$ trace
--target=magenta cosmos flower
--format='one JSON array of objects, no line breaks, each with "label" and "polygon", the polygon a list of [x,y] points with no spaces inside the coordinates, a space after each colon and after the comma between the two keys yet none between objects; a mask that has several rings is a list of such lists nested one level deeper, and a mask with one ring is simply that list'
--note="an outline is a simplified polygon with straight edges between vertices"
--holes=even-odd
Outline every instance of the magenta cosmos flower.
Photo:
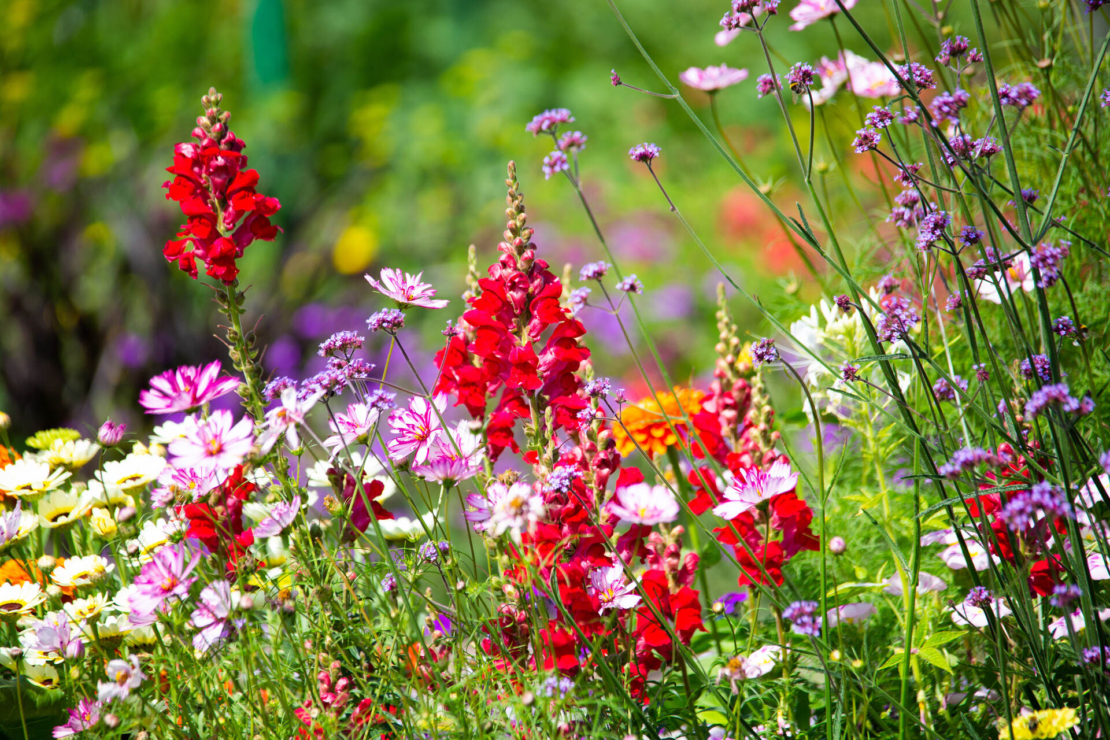
[{"label": "magenta cosmos flower", "polygon": [[240,464],[253,447],[253,421],[245,416],[236,424],[230,411],[218,410],[202,421],[193,416],[185,417],[185,432],[183,436],[172,441],[169,446],[173,467],[180,469],[191,469],[203,473],[230,469]]},{"label": "magenta cosmos flower", "polygon": [[745,69],[735,69],[723,64],[717,67],[711,66],[704,69],[691,67],[679,74],[679,79],[685,84],[693,88],[709,92],[714,92],[739,83],[747,79],[750,73]]},{"label": "magenta cosmos flower", "polygon": [[758,468],[742,469],[723,495],[724,501],[714,508],[714,513],[721,518],[731,520],[748,510],[769,501],[776,496],[794,489],[798,478],[798,472],[791,472],[790,464],[778,459],[767,472]]},{"label": "magenta cosmos flower", "polygon": [[367,281],[375,290],[392,299],[403,309],[413,305],[431,309],[439,309],[448,305],[449,301],[444,299],[433,299],[436,291],[430,284],[421,282],[422,272],[415,275],[404,273],[399,269],[389,268],[383,268],[380,275],[381,281],[376,280],[369,275],[364,275]]},{"label": "magenta cosmos flower", "polygon": [[343,447],[347,447],[353,443],[366,444],[381,414],[381,409],[371,404],[357,403],[348,405],[346,413],[336,412],[333,419],[328,422],[333,434],[323,441],[324,446],[333,450]]},{"label": "magenta cosmos flower", "polygon": [[53,738],[64,738],[72,736],[98,725],[100,718],[100,703],[83,697],[78,703],[76,708],[68,710],[69,718],[66,724],[53,727]]},{"label": "magenta cosmos flower", "polygon": [[[790,13],[790,18],[796,22],[790,26],[790,30],[799,31],[820,20],[841,12],[836,0],[802,0]],[[857,0],[842,0],[844,7],[849,10],[855,6]]]},{"label": "magenta cosmos flower", "polygon": [[412,455],[414,464],[418,465],[426,462],[432,450],[434,441],[442,434],[437,410],[441,413],[446,407],[446,396],[439,395],[434,398],[432,403],[422,397],[413,397],[410,401],[408,409],[397,409],[389,416],[389,424],[395,436],[387,445],[389,456],[398,463]]},{"label": "magenta cosmos flower", "polygon": [[205,366],[183,366],[154,377],[150,381],[151,389],[140,392],[139,403],[151,414],[168,414],[188,411],[199,407],[236,389],[241,381],[234,377],[220,377],[221,363],[217,360]]},{"label": "magenta cosmos flower", "polygon": [[141,572],[134,580],[135,589],[129,598],[128,604],[131,608],[130,621],[137,626],[153,623],[155,619],[155,614],[168,599],[183,599],[188,596],[189,589],[197,579],[189,577],[201,557],[198,551],[187,560],[187,551],[184,545],[166,545],[156,551],[151,560],[143,565]]},{"label": "magenta cosmos flower", "polygon": [[642,482],[627,486],[618,490],[614,498],[609,504],[609,511],[624,522],[650,526],[661,523],[674,521],[679,515],[679,505],[673,495],[667,488],[660,486],[652,486]]},{"label": "magenta cosmos flower", "polygon": [[116,659],[109,661],[105,670],[110,681],[98,683],[98,697],[101,703],[127,699],[130,694],[131,690],[138,688],[146,677],[141,671],[138,657],[132,654],[127,661]]}]

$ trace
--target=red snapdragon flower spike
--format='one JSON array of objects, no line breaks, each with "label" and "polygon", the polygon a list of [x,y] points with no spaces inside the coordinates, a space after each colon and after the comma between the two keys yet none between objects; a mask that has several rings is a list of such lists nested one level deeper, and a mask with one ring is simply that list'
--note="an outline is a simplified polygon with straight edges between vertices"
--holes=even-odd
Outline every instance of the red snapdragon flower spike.
[{"label": "red snapdragon flower spike", "polygon": [[167,191],[167,199],[177,201],[187,221],[163,249],[163,255],[196,280],[198,274],[197,259],[205,265],[207,275],[228,284],[236,280],[238,272],[236,260],[243,256],[245,249],[256,239],[272,241],[280,230],[268,220],[282,207],[277,199],[260,194],[255,189],[259,179],[257,171],[246,169],[247,157],[241,153],[246,144],[226,127],[231,115],[218,109],[220,95],[213,90],[203,98],[207,115],[198,119],[198,126],[192,133],[197,142],[176,144],[173,166],[166,169],[175,177],[162,185]]},{"label": "red snapdragon flower spike", "polygon": [[576,414],[589,404],[579,392],[583,381],[576,373],[591,353],[580,341],[586,330],[561,302],[563,286],[544,260],[537,258],[530,240],[533,231],[524,225],[523,197],[516,191],[515,169],[510,165],[508,222],[498,261],[489,267],[487,276],[478,280],[478,290],[467,299],[468,307],[458,324],[463,334],[452,337],[435,358],[441,374],[434,392],[455,396],[456,404],[465,406],[473,418],[486,418],[490,458],[495,461],[505,448],[520,452],[512,433],[517,419],[528,419],[532,414],[524,395],[534,399],[554,413],[555,429],[575,431],[581,426]]}]

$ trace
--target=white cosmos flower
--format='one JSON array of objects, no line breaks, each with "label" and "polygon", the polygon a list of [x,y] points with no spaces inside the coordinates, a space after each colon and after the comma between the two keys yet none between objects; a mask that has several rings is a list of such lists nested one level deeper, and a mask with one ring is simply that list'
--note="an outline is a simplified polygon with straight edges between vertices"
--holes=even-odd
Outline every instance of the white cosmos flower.
[{"label": "white cosmos flower", "polygon": [[[972,565],[976,571],[982,571],[988,568],[991,560],[997,565],[1002,560],[998,557],[990,554],[988,550],[977,541],[965,538],[968,553],[972,559]],[[959,543],[950,545],[938,555],[950,569],[960,570],[969,566]]]},{"label": "white cosmos flower", "polygon": [[[918,584],[916,590],[918,594],[925,594],[931,592],[941,592],[947,589],[947,583],[941,579],[924,571],[920,571],[918,575]],[[903,588],[902,577],[899,573],[895,573],[884,581],[886,585],[882,592],[894,596],[902,596],[904,592]]]},{"label": "white cosmos flower", "polygon": [[50,464],[23,458],[0,469],[0,492],[13,497],[29,500],[36,500],[49,491],[57,488],[72,475],[64,469],[51,470]]},{"label": "white cosmos flower", "polygon": [[618,490],[608,505],[610,512],[620,520],[634,524],[651,526],[661,523],[674,521],[679,515],[679,504],[671,492],[663,486],[653,486],[641,482],[626,486]]},{"label": "white cosmos flower", "polygon": [[875,605],[865,602],[842,605],[829,609],[826,615],[826,624],[829,629],[841,623],[850,625],[861,624],[871,618],[877,611]]},{"label": "white cosmos flower", "polygon": [[[969,625],[977,627],[986,627],[989,623],[986,610],[963,602],[954,605],[951,614],[952,621],[958,625]],[[1011,615],[1012,611],[1000,601],[996,599],[991,603],[989,607],[999,619]]]},{"label": "white cosmos flower", "polygon": [[[1047,625],[1054,639],[1060,640],[1068,637],[1067,617],[1061,616]],[[1082,610],[1077,610],[1070,615],[1071,624],[1073,631],[1077,633],[1084,631],[1086,627],[1085,617]],[[1107,621],[1110,617],[1110,608],[1097,612],[1098,621]]]},{"label": "white cosmos flower", "polygon": [[724,501],[714,508],[714,513],[721,518],[732,520],[747,510],[757,507],[779,495],[793,490],[796,486],[799,474],[791,470],[790,464],[778,459],[767,472],[757,467],[740,469],[738,474],[723,494]]}]

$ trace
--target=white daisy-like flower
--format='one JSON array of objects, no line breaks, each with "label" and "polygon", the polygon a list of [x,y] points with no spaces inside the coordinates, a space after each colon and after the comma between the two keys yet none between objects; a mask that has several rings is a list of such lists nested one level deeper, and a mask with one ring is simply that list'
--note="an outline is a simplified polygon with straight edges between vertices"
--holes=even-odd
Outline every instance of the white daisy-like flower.
[{"label": "white daisy-like flower", "polygon": [[52,469],[63,468],[70,471],[74,471],[82,467],[94,458],[100,448],[96,442],[84,439],[70,440],[54,439],[50,447],[35,454],[34,457],[37,461],[47,463]]},{"label": "white daisy-like flower", "polygon": [[116,567],[102,556],[96,555],[83,556],[85,557],[70,558],[51,572],[50,577],[55,584],[62,588],[74,588],[90,585],[100,580]]},{"label": "white daisy-like flower", "polygon": [[55,689],[59,687],[59,674],[53,665],[47,664],[37,665],[25,664],[20,673],[24,677],[32,683],[44,689]]},{"label": "white daisy-like flower", "polygon": [[118,524],[112,514],[108,509],[100,507],[92,508],[89,518],[89,525],[97,535],[105,539],[109,539],[115,535],[118,531]]},{"label": "white daisy-like flower", "polygon": [[126,616],[118,615],[104,615],[97,621],[95,629],[86,622],[77,626],[83,638],[89,642],[102,642],[123,641],[134,629]]},{"label": "white daisy-like flower", "polygon": [[109,598],[104,593],[98,593],[86,598],[81,598],[65,604],[61,607],[72,624],[78,625],[82,622],[98,617],[109,605]]},{"label": "white daisy-like flower", "polygon": [[0,469],[0,492],[13,497],[31,501],[36,500],[49,491],[57,488],[72,475],[64,469],[51,470],[50,464],[24,458]]},{"label": "white daisy-like flower", "polygon": [[83,501],[79,495],[73,492],[60,489],[54,489],[37,503],[38,517],[42,526],[49,529],[53,529],[63,527],[79,520],[90,510],[91,504]]},{"label": "white daisy-like flower", "polygon": [[156,480],[165,468],[167,464],[165,459],[154,455],[133,453],[121,460],[104,463],[103,470],[98,472],[94,479],[100,481],[106,491],[116,490],[127,492],[140,488]]},{"label": "white daisy-like flower", "polygon": [[145,521],[136,539],[130,542],[138,544],[138,558],[140,562],[148,562],[152,557],[154,552],[171,542],[178,528],[162,517],[157,520],[149,520]]},{"label": "white daisy-like flower", "polygon": [[18,584],[10,583],[0,584],[0,618],[12,619],[33,613],[34,609],[45,600],[45,595],[38,583],[28,582]]},{"label": "white daisy-like flower", "polygon": [[[415,541],[425,536],[425,525],[429,531],[434,531],[435,516],[429,512],[417,518],[400,517],[392,520],[378,520],[384,539],[393,541],[408,540]],[[424,526],[420,525],[423,520]]]},{"label": "white daisy-like flower", "polygon": [[133,497],[125,491],[116,487],[105,488],[101,481],[94,479],[88,482],[88,486],[82,494],[85,503],[91,506],[114,507],[134,506],[135,502]]},{"label": "white daisy-like flower", "polygon": [[132,628],[125,636],[124,643],[129,646],[136,647],[149,647],[158,644],[157,636],[152,625]]}]

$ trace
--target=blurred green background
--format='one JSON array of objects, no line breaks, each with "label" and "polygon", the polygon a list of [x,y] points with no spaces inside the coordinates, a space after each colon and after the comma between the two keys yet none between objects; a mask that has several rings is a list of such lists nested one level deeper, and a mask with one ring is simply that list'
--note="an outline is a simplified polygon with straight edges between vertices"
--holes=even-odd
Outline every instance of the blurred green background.
[{"label": "blurred green background", "polygon": [[[252,245],[241,265],[251,322],[258,318],[267,371],[302,377],[316,370],[315,346],[334,330],[364,328],[365,317],[382,305],[361,276],[390,265],[424,273],[453,304],[444,312],[415,314],[426,360],[440,343],[443,321],[461,313],[467,244],[477,244],[481,268],[493,261],[503,223],[505,163],[516,159],[540,254],[557,271],[594,260],[603,256],[571,189],[561,176],[545,182],[540,165],[551,144],[525,133],[524,124],[544,107],[570,107],[590,141],[581,159],[585,189],[626,272],[637,272],[649,289],[644,304],[658,343],[677,378],[705,377],[713,366],[715,288],[719,278],[672,216],[646,169],[627,160],[629,146],[651,140],[664,149],[656,171],[709,246],[755,294],[812,296],[816,289],[778,225],[673,102],[610,86],[609,71],[615,67],[627,83],[661,89],[602,0],[565,0],[555,3],[484,0],[328,1],[280,0],[88,1],[3,0],[0,4],[0,333],[0,408],[13,418],[15,440],[38,428],[67,425],[89,431],[108,416],[142,427],[136,399],[151,373],[227,356],[215,337],[216,313],[210,290],[164,261],[160,250],[181,220],[161,188],[175,142],[187,140],[205,90],[216,85],[266,193],[281,199],[279,239]],[[790,213],[796,192],[781,180],[797,166],[772,99],[756,100],[754,79],[762,70],[757,45],[746,38],[722,49],[713,42],[725,0],[626,0],[621,7],[666,74],[723,62],[753,70],[749,80],[719,95],[721,118],[747,161]],[[837,47],[829,23],[795,35],[784,17],[770,31],[779,65],[835,55]],[[625,345],[611,316],[586,308],[598,372],[616,376],[635,392]],[[857,110],[845,99],[824,111],[845,132],[858,127]],[[709,122],[708,96],[684,87],[692,106]],[[759,327],[746,305],[734,300],[733,308],[755,335]]]}]

